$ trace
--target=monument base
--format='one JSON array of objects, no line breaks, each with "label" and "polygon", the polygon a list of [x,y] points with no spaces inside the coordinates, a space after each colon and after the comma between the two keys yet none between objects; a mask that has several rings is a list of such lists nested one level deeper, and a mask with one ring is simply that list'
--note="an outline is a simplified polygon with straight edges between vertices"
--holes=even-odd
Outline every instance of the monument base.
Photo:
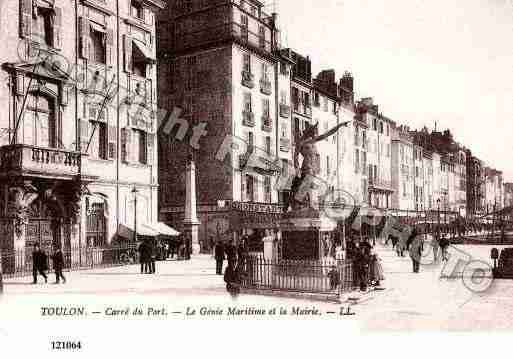
[{"label": "monument base", "polygon": [[191,255],[200,255],[201,249],[199,242],[199,222],[184,222],[183,231],[183,235],[186,243],[190,245]]},{"label": "monument base", "polygon": [[337,228],[337,223],[333,220],[327,217],[321,212],[312,208],[304,208],[286,213],[283,220],[280,223],[279,228],[282,233],[282,259],[289,260],[321,260],[333,245],[334,233]]}]

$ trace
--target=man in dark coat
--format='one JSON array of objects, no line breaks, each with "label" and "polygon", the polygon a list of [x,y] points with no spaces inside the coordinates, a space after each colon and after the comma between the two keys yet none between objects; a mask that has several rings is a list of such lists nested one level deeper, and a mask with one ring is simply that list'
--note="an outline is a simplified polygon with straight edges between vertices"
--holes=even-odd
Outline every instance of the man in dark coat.
[{"label": "man in dark coat", "polygon": [[407,248],[409,252],[413,267],[413,273],[419,273],[420,267],[420,263],[422,255],[422,246],[423,248],[422,239],[422,233],[418,230],[414,228],[409,237],[407,241]]},{"label": "man in dark coat", "polygon": [[218,275],[222,275],[223,262],[225,258],[225,250],[224,246],[221,242],[217,242],[215,248],[216,271],[217,276]]},{"label": "man in dark coat", "polygon": [[148,267],[149,247],[147,242],[143,241],[139,246],[138,252],[139,251],[141,270],[141,274],[146,273],[148,273]]},{"label": "man in dark coat", "polygon": [[55,272],[56,278],[56,284],[60,284],[60,279],[62,279],[64,285],[66,283],[66,279],[63,274],[64,260],[63,251],[59,248],[61,247],[56,247],[54,252],[52,256],[53,268]]},{"label": "man in dark coat", "polygon": [[238,248],[237,246],[238,266],[240,270],[244,270],[245,266],[245,262],[248,255],[246,243],[246,241],[244,238],[239,244]]},{"label": "man in dark coat", "polygon": [[34,247],[34,250],[32,254],[33,268],[33,284],[37,284],[37,276],[38,272],[45,280],[45,283],[47,283],[47,276],[45,272],[48,268],[47,261],[47,255],[41,250],[40,246],[37,242]]},{"label": "man in dark coat", "polygon": [[236,298],[240,292],[241,282],[240,274],[238,269],[233,262],[229,262],[224,275],[224,282],[225,280],[227,290],[233,298]]},{"label": "man in dark coat", "polygon": [[155,274],[156,272],[156,262],[158,250],[155,239],[150,241],[149,246],[149,273],[151,274]]},{"label": "man in dark coat", "polygon": [[226,255],[228,262],[229,266],[231,262],[231,265],[232,263],[234,268],[235,268],[237,259],[237,251],[234,243],[233,242],[229,242],[225,249]]}]

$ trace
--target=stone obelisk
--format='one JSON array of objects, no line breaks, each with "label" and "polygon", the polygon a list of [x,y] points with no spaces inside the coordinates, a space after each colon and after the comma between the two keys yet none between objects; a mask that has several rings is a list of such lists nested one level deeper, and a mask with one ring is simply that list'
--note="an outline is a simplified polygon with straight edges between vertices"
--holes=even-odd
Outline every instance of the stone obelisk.
[{"label": "stone obelisk", "polygon": [[184,238],[191,244],[192,250],[192,254],[196,255],[200,253],[200,249],[198,229],[200,223],[197,217],[196,185],[195,164],[192,156],[189,155],[186,166],[186,197],[184,221]]}]

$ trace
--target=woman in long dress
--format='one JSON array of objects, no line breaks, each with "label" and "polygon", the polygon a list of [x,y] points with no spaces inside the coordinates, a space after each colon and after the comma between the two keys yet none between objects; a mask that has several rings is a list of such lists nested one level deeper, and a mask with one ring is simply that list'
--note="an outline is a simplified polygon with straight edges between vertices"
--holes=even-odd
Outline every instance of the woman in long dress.
[{"label": "woman in long dress", "polygon": [[375,251],[371,256],[371,281],[374,282],[375,287],[376,286],[380,286],[380,281],[384,280],[385,279],[381,262],[381,258],[379,256]]}]

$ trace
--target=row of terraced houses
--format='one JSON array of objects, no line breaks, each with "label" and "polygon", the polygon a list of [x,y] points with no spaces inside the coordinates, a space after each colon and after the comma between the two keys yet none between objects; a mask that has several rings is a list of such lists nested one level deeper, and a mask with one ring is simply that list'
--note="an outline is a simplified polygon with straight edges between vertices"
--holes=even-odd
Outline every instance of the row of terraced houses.
[{"label": "row of terraced houses", "polygon": [[[276,187],[276,183],[294,170],[294,147],[306,124],[318,124],[319,134],[348,121],[334,136],[319,142],[318,177],[328,183],[326,201],[337,200],[334,194],[345,191],[363,206],[409,213],[439,209],[473,216],[511,200],[511,185],[504,186],[502,174],[474,156],[469,148],[457,143],[450,131],[413,130],[384,115],[372,98],[355,99],[354,78],[348,71],[338,79],[334,70],[324,70],[313,76],[311,58],[281,45],[277,14],[266,14],[263,3],[256,0],[12,0],[0,2],[0,71],[3,84],[0,88],[0,184],[0,236],[3,250],[22,249],[35,243],[73,245],[103,246],[136,231],[142,235],[155,235],[163,222],[180,230],[184,215],[186,164],[191,156],[195,161],[200,240],[204,251],[209,249],[212,239],[224,233],[249,234],[274,228],[291,190],[288,180]],[[179,108],[180,118],[170,132],[158,131],[157,108],[172,112]],[[254,164],[248,160],[256,150],[264,160]]]},{"label": "row of terraced houses", "polygon": [[[332,68],[313,74],[311,58],[281,45],[278,14],[266,14],[263,2],[255,0],[218,0],[202,1],[170,0],[158,19],[158,43],[159,105],[170,110],[176,107],[184,109],[183,116],[191,124],[207,122],[207,134],[201,138],[199,150],[193,151],[197,172],[200,237],[204,248],[221,233],[252,234],[277,227],[269,209],[284,207],[291,188],[283,185],[283,180],[294,167],[294,148],[307,124],[318,124],[319,135],[345,121],[350,125],[341,128],[334,136],[319,142],[318,177],[328,184],[324,202],[335,201],[340,190],[348,193],[361,205],[406,215],[435,210],[463,215],[476,215],[504,206],[502,173],[476,157],[469,148],[457,142],[450,131],[430,131],[426,128],[415,130],[386,116],[372,98],[355,99],[354,79],[351,73],[345,72],[339,79]],[[179,227],[184,215],[185,187],[182,174],[191,151],[187,144],[166,136],[159,144],[160,215],[164,221]],[[227,137],[234,138],[232,146],[220,158],[215,156]],[[248,158],[257,151],[265,160],[248,163]]]}]

